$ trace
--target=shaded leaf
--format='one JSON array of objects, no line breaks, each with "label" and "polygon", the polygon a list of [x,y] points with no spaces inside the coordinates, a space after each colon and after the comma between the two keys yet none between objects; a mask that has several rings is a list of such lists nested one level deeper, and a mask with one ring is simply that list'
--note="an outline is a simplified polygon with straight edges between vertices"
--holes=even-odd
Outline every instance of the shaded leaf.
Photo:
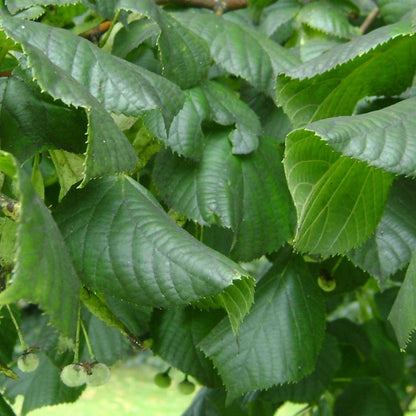
[{"label": "shaded leaf", "polygon": [[393,177],[384,171],[370,167],[362,162],[340,156],[317,138],[312,132],[305,130],[297,130],[288,135],[284,164],[288,183],[297,210],[298,226],[294,241],[297,250],[324,255],[331,255],[347,251],[363,243],[375,229],[382,215],[389,190]]},{"label": "shaded leaf", "polygon": [[256,151],[244,157],[239,157],[232,154],[231,145],[228,140],[228,131],[224,130],[208,136],[203,156],[200,163],[191,162],[165,151],[158,154],[154,174],[154,179],[162,196],[170,206],[203,225],[214,224],[231,228],[236,234],[230,254],[235,258],[245,260],[256,258],[267,252],[273,251],[280,247],[292,234],[291,202],[286,186],[280,161],[280,152],[273,141],[263,137]]},{"label": "shaded leaf", "polygon": [[14,412],[7,402],[4,399],[2,394],[0,394],[0,412],[2,415],[3,416],[16,416]]},{"label": "shaded leaf", "polygon": [[231,401],[246,392],[270,387],[276,384],[297,381],[312,372],[324,338],[325,314],[323,296],[305,265],[292,259],[280,274],[275,267],[270,270],[257,286],[254,306],[243,322],[236,338],[232,333],[229,322],[224,320],[212,330],[208,336],[200,343],[200,347],[213,361],[224,382]]},{"label": "shaded leaf", "polygon": [[266,9],[263,14],[260,23],[260,30],[270,37],[283,26],[289,22],[294,19],[301,7],[296,0],[280,0]]},{"label": "shaded leaf", "polygon": [[80,285],[79,281],[61,234],[49,211],[37,195],[24,171],[20,169],[18,185],[20,193],[21,210],[18,228],[16,262],[12,277],[12,284],[0,293],[0,304],[11,303],[23,298],[30,301],[41,304],[43,309],[49,314],[53,323],[64,333],[69,336],[73,336],[75,332]]},{"label": "shaded leaf", "polygon": [[323,342],[322,347],[317,359],[314,371],[309,375],[297,382],[293,383],[276,386],[260,394],[262,398],[277,403],[288,401],[299,403],[314,402],[326,391],[336,371],[341,363],[341,354],[336,339],[328,334]]},{"label": "shaded leaf", "polygon": [[121,176],[94,181],[83,190],[73,190],[64,199],[56,214],[56,218],[72,255],[75,266],[86,285],[106,295],[114,296],[140,305],[159,307],[185,305],[203,297],[215,295],[231,285],[234,280],[247,279],[246,274],[239,266],[220,254],[206,247],[175,224],[146,189],[129,177]]},{"label": "shaded leaf", "polygon": [[212,361],[201,352],[198,347],[199,342],[213,329],[224,316],[224,312],[211,310],[208,314],[191,308],[186,309],[181,309],[161,311],[154,311],[151,323],[151,332],[153,340],[152,349],[155,353],[174,366],[186,374],[193,376],[206,386],[213,387],[217,387],[221,386],[221,380],[215,370]]},{"label": "shaded leaf", "polygon": [[410,340],[410,335],[416,328],[416,318],[414,313],[410,313],[408,312],[416,310],[416,256],[414,251],[404,280],[390,312],[389,319],[391,322],[401,349],[405,349],[406,345]]},{"label": "shaded leaf", "polygon": [[[352,114],[357,102],[365,96],[378,95],[392,95],[401,93],[412,84],[416,66],[416,55],[412,53],[416,43],[415,31],[411,23],[404,22],[378,28],[343,45],[337,45],[325,54],[292,69],[278,76],[277,83],[277,100],[282,103],[283,108],[295,126],[301,126],[313,121],[335,116]],[[390,65],[393,61],[397,65]],[[363,83],[363,79],[368,81]]]},{"label": "shaded leaf", "polygon": [[6,0],[5,2],[7,7],[12,14],[15,14],[17,11],[29,8],[35,5],[40,5],[44,6],[49,5],[62,5],[73,4],[75,0]]},{"label": "shaded leaf", "polygon": [[416,0],[405,0],[407,1],[399,0],[377,0],[377,4],[380,10],[379,13],[387,23],[393,23],[398,21],[409,12],[416,7]]},{"label": "shaded leaf", "polygon": [[412,220],[416,207],[416,186],[415,182],[407,179],[398,179],[394,183],[382,217],[379,224],[376,229],[374,235],[362,245],[348,253],[348,257],[358,266],[372,274],[377,280],[381,288],[385,287],[387,278],[406,266],[410,261],[416,242],[416,226]]},{"label": "shaded leaf", "polygon": [[334,416],[367,416],[371,414],[376,414],[380,416],[399,416],[403,415],[398,399],[395,393],[390,387],[379,380],[375,379],[354,379],[337,398],[335,402],[334,411]]},{"label": "shaded leaf", "polygon": [[261,91],[275,99],[275,79],[277,74],[292,67],[298,63],[298,59],[287,50],[269,39],[264,35],[256,31],[238,24],[229,20],[224,16],[217,16],[209,12],[186,10],[188,11],[174,14],[177,19],[208,42],[211,55],[215,62],[229,72],[244,79]]}]

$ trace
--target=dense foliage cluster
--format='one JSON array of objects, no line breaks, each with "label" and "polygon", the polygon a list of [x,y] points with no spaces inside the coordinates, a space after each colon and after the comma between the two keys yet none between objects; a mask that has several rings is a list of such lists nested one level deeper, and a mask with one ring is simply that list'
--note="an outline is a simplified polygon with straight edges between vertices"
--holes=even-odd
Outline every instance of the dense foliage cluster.
[{"label": "dense foliage cluster", "polygon": [[[151,0],[8,0],[0,2],[0,204],[4,215],[0,219],[0,414],[15,415],[10,405],[19,394],[24,396],[22,414],[46,405],[75,401],[86,386],[108,382],[111,364],[145,347],[185,374],[180,390],[191,394],[196,382],[202,385],[185,416],[272,416],[285,401],[306,403],[305,414],[334,416],[403,415],[416,395],[416,345],[411,335],[416,326],[416,95],[414,80],[416,65],[416,0],[250,0],[248,7],[224,13],[178,5],[160,5]],[[155,375],[155,382],[166,388],[171,382],[168,370]]]}]

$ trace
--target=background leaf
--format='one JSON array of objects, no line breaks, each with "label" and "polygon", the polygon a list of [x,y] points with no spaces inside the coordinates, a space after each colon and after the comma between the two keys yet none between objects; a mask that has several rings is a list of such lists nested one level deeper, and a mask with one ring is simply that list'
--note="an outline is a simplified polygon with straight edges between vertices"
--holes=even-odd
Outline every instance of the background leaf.
[{"label": "background leaf", "polygon": [[263,253],[277,250],[292,234],[292,220],[290,213],[291,203],[284,180],[280,159],[280,151],[272,141],[262,137],[258,150],[243,158],[232,154],[232,149],[228,139],[228,130],[223,130],[208,136],[201,162],[197,163],[185,160],[166,151],[160,153],[157,159],[154,175],[155,182],[162,196],[171,206],[185,215],[203,225],[215,224],[233,229],[235,237],[231,251],[233,258],[247,260],[259,257]]},{"label": "background leaf", "polygon": [[237,338],[231,334],[228,321],[224,320],[212,330],[200,344],[201,349],[212,359],[226,386],[230,401],[243,393],[257,389],[268,388],[276,384],[297,381],[313,371],[324,336],[325,318],[323,295],[305,266],[292,260],[280,273],[276,267],[270,270],[257,286],[254,306],[241,325]]}]

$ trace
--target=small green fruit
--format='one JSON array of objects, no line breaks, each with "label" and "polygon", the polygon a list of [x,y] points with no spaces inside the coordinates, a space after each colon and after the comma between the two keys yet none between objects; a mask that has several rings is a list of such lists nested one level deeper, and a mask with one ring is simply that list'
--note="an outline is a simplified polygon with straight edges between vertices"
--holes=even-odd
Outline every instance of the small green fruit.
[{"label": "small green fruit", "polygon": [[39,365],[39,358],[36,354],[32,352],[28,352],[23,354],[18,358],[17,363],[19,369],[23,372],[27,372],[27,373],[35,371]]},{"label": "small green fruit", "polygon": [[106,365],[102,363],[98,362],[91,364],[91,374],[88,374],[86,378],[86,383],[90,386],[99,386],[107,383],[109,380],[111,376],[111,372],[110,368]]},{"label": "small green fruit", "polygon": [[166,372],[162,372],[164,373],[159,373],[155,375],[154,380],[154,382],[158,387],[163,388],[168,388],[171,384],[172,379],[171,378]]},{"label": "small green fruit", "polygon": [[183,381],[178,384],[178,388],[181,394],[188,395],[193,393],[195,389],[195,384],[191,382],[185,378]]},{"label": "small green fruit", "polygon": [[86,383],[87,375],[83,365],[79,364],[71,364],[64,367],[61,372],[60,377],[62,381],[66,386],[71,387],[78,387]]},{"label": "small green fruit", "polygon": [[326,292],[332,292],[336,287],[336,280],[333,278],[327,278],[326,276],[320,275],[319,274],[318,280],[318,284],[321,289]]}]

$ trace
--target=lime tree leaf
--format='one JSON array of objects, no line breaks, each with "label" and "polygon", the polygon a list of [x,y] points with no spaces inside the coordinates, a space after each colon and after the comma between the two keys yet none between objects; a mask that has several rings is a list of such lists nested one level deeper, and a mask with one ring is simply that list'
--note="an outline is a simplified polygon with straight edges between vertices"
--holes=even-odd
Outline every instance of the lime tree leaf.
[{"label": "lime tree leaf", "polygon": [[309,375],[298,382],[285,384],[274,387],[260,394],[263,399],[272,401],[276,403],[288,401],[299,403],[312,402],[316,401],[327,389],[333,377],[341,364],[341,353],[336,339],[332,335],[327,335],[323,342],[322,347],[317,359],[314,371]]},{"label": "lime tree leaf", "polygon": [[9,405],[5,400],[2,394],[0,394],[0,413],[4,416],[17,416]]},{"label": "lime tree leaf", "polygon": [[6,0],[5,2],[7,7],[9,11],[13,14],[20,10],[27,9],[33,6],[38,5],[44,6],[49,5],[66,5],[76,3],[76,0]]},{"label": "lime tree leaf", "polygon": [[[352,114],[357,103],[361,98],[371,95],[392,95],[400,93],[412,84],[416,66],[416,55],[412,53],[416,45],[415,29],[409,22],[404,22],[379,28],[342,45],[338,45],[323,55],[279,75],[277,81],[277,100],[282,103],[284,109],[295,126],[302,126],[312,121],[335,116]],[[395,65],[390,64],[395,61]],[[363,83],[363,79],[368,81]]]},{"label": "lime tree leaf", "polygon": [[260,122],[257,116],[249,106],[237,98],[233,92],[220,84],[212,81],[205,81],[199,86],[187,91],[187,98],[183,107],[173,121],[169,135],[163,140],[173,151],[179,154],[196,160],[201,159],[204,150],[205,142],[201,124],[205,121],[214,121],[222,125],[231,125],[235,124],[236,128],[229,133],[229,138],[233,146],[231,151],[235,154],[248,154],[256,149],[259,141],[258,137],[262,130]]},{"label": "lime tree leaf", "polygon": [[1,141],[3,150],[10,152],[22,162],[31,157],[36,153],[47,148],[64,148],[69,151],[80,153],[85,152],[85,133],[87,126],[87,120],[83,111],[73,109],[48,99],[45,95],[14,75],[5,80],[6,88],[3,96],[0,115],[0,123],[2,127]]},{"label": "lime tree leaf", "polygon": [[224,16],[218,16],[209,12],[188,10],[180,13],[174,13],[177,19],[208,42],[211,55],[217,64],[230,73],[246,80],[255,87],[275,99],[275,79],[278,73],[287,70],[297,64],[299,60],[286,49],[271,40],[261,33],[250,28],[242,26],[229,20]]},{"label": "lime tree leaf", "polygon": [[243,157],[233,155],[227,129],[208,136],[202,159],[199,163],[189,161],[174,155],[168,151],[162,152],[158,155],[154,173],[155,182],[162,196],[173,208],[203,225],[215,224],[232,229],[236,235],[231,251],[232,257],[244,260],[252,259],[277,249],[292,235],[291,218],[291,201],[288,193],[280,160],[280,151],[272,140],[262,138],[256,151]]},{"label": "lime tree leaf", "polygon": [[296,0],[280,0],[266,9],[265,9],[261,19],[259,27],[261,31],[265,33],[269,37],[270,37],[281,28],[285,25],[292,21],[297,14],[301,8],[299,4]]},{"label": "lime tree leaf", "polygon": [[288,185],[296,206],[298,224],[294,242],[295,247],[300,251],[314,254],[331,255],[344,252],[360,245],[369,237],[376,227],[383,213],[393,176],[386,172],[369,166],[363,162],[341,156],[335,152],[310,131],[301,129],[293,132],[288,136],[284,163]]},{"label": "lime tree leaf", "polygon": [[350,24],[348,20],[348,16],[341,7],[328,0],[306,4],[301,9],[297,16],[297,21],[298,21],[322,32],[341,38],[349,39],[360,35],[359,29]]},{"label": "lime tree leaf", "polygon": [[305,264],[292,259],[281,272],[276,267],[272,268],[257,286],[254,306],[243,322],[236,338],[231,330],[229,322],[226,318],[210,332],[200,343],[200,348],[213,362],[225,384],[230,401],[244,393],[259,389],[264,389],[282,383],[297,381],[312,372],[324,338],[325,320],[325,310],[323,294],[319,289],[314,278],[310,274]]},{"label": "lime tree leaf", "polygon": [[352,381],[336,399],[334,407],[334,416],[364,416],[372,414],[376,414],[382,416],[402,416],[403,414],[397,397],[394,391],[386,384],[379,380],[371,378],[357,378]]},{"label": "lime tree leaf", "polygon": [[211,387],[221,387],[221,381],[213,366],[212,361],[203,354],[198,348],[198,344],[213,328],[224,316],[223,311],[210,311],[208,314],[192,308],[185,309],[176,309],[163,311],[159,310],[155,310],[151,322],[151,332],[153,341],[152,350],[158,355],[181,371],[194,377],[205,385]]},{"label": "lime tree leaf", "polygon": [[382,217],[379,224],[376,229],[374,235],[362,245],[348,253],[348,257],[357,265],[371,274],[376,278],[381,288],[385,287],[387,278],[406,266],[410,261],[416,242],[416,226],[412,220],[416,207],[416,185],[414,181],[406,179],[398,179],[394,183]]},{"label": "lime tree leaf", "polygon": [[411,334],[416,328],[416,319],[414,313],[412,313],[416,308],[416,256],[414,251],[403,282],[389,315],[389,319],[391,322],[397,338],[400,348],[405,349],[410,339]]},{"label": "lime tree leaf", "polygon": [[61,150],[50,150],[49,152],[57,173],[59,182],[61,186],[59,196],[59,201],[63,198],[72,186],[76,183],[81,181],[83,177],[83,168],[85,160],[83,156]]},{"label": "lime tree leaf", "polygon": [[18,171],[21,208],[16,245],[17,246],[16,263],[12,278],[12,284],[0,293],[0,304],[6,304],[14,302],[22,298],[39,304],[50,317],[53,324],[65,334],[71,337],[75,334],[79,296],[80,284],[61,234],[49,211],[37,195],[27,175],[22,169]]},{"label": "lime tree leaf", "polygon": [[87,286],[99,292],[145,306],[163,307],[185,305],[204,297],[216,295],[232,284],[234,280],[249,279],[246,272],[235,263],[199,242],[174,223],[148,191],[130,177],[118,176],[94,181],[83,190],[73,190],[65,197],[56,213],[56,219],[61,229],[80,277]]},{"label": "lime tree leaf", "polygon": [[409,0],[405,1],[401,0],[377,0],[377,4],[379,8],[379,13],[386,23],[393,23],[398,21],[405,15],[416,7],[416,0]]},{"label": "lime tree leaf", "polygon": [[327,142],[336,151],[346,156],[367,162],[368,164],[396,174],[416,176],[416,96],[379,110],[364,114],[353,116],[336,117],[318,121],[308,125],[305,130],[312,131],[323,140]]}]

